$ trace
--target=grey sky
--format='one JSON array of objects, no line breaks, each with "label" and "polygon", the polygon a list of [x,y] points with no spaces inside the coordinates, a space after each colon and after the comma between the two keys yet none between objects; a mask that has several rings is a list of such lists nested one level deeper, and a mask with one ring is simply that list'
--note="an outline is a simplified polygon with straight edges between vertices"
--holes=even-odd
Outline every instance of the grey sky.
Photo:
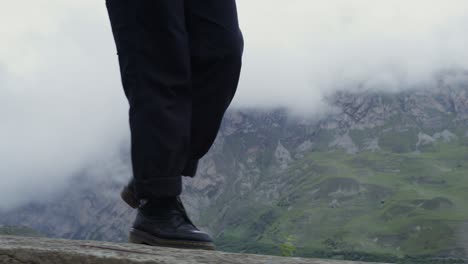
[{"label": "grey sky", "polygon": [[[94,0],[50,0],[2,1],[0,12],[0,116],[1,120],[0,139],[0,208],[6,208],[33,199],[41,199],[51,193],[71,175],[88,164],[108,157],[128,135],[127,120],[127,105],[121,88],[115,51],[104,1]],[[303,111],[317,112],[323,110],[322,95],[341,87],[353,88],[353,83],[359,82],[368,88],[396,90],[409,85],[427,82],[435,72],[450,67],[468,69],[468,38],[466,33],[468,0],[396,0],[390,1],[350,0],[238,0],[240,20],[245,39],[244,67],[240,84],[233,106],[265,106],[284,105]]]}]

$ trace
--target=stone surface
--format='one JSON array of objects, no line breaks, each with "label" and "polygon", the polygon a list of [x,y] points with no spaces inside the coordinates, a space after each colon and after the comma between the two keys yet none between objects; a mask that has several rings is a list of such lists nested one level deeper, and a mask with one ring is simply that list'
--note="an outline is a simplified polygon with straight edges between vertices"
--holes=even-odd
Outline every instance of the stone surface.
[{"label": "stone surface", "polygon": [[104,264],[131,263],[179,264],[218,263],[234,264],[238,263],[247,264],[352,264],[358,264],[364,262],[356,262],[315,259],[293,258],[246,254],[238,254],[215,251],[195,250],[186,250],[172,248],[156,247],[123,243],[115,243],[84,240],[71,240],[28,237],[0,236],[0,263],[10,263],[18,264],[23,263],[46,264],[82,263],[91,264],[95,263]]}]

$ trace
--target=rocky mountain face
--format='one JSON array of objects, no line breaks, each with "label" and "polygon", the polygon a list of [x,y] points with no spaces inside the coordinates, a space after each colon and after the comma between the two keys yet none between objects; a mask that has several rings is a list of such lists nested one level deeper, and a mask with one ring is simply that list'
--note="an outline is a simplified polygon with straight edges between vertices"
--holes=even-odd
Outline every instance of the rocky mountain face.
[{"label": "rocky mountain face", "polygon": [[[195,223],[215,237],[219,249],[233,251],[280,254],[279,246],[287,240],[294,244],[298,256],[352,255],[361,257],[379,255],[405,256],[410,255],[466,258],[468,254],[468,210],[466,203],[468,196],[468,83],[446,78],[441,80],[436,88],[423,88],[391,93],[374,91],[347,92],[341,91],[327,97],[327,102],[335,109],[321,118],[293,115],[286,109],[261,110],[255,109],[239,109],[228,111],[215,143],[208,154],[202,159],[196,178],[184,178],[183,199]],[[31,227],[48,236],[75,239],[91,239],[124,242],[135,213],[123,204],[118,197],[120,189],[130,177],[130,162],[128,148],[115,157],[80,172],[65,190],[53,200],[43,203],[34,203],[0,214],[0,224],[18,224]]]}]

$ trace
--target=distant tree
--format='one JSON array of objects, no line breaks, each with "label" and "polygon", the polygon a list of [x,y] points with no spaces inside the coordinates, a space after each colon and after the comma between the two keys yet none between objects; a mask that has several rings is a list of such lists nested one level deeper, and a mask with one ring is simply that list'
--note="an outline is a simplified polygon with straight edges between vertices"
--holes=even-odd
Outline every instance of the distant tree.
[{"label": "distant tree", "polygon": [[294,243],[296,240],[295,236],[289,235],[285,238],[285,242],[280,245],[281,253],[282,256],[288,257],[292,257],[296,253],[297,249]]}]

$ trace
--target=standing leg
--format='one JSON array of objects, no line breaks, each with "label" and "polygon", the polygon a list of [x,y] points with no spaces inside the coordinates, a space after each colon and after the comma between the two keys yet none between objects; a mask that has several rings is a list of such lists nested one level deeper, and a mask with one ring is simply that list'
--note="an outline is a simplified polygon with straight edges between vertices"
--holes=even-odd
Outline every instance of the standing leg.
[{"label": "standing leg", "polygon": [[213,241],[208,234],[199,230],[188,217],[179,195],[181,191],[181,178],[192,165],[191,174],[195,174],[197,160],[206,153],[216,137],[224,112],[230,103],[235,92],[239,76],[242,47],[242,38],[238,28],[234,0],[106,0],[119,55],[123,85],[130,104],[130,120],[134,181],[131,185],[137,199],[148,199],[147,203],[138,207],[138,212],[130,233],[130,242],[151,245],[214,249]]},{"label": "standing leg", "polygon": [[191,155],[181,175],[194,177],[196,173],[198,160],[206,154],[212,145],[218,132],[224,114],[232,100],[237,88],[242,63],[243,39],[239,26],[235,0],[186,0],[186,20],[190,46],[193,86],[193,94],[191,136]]},{"label": "standing leg", "polygon": [[186,28],[184,0],[107,0],[106,2],[118,53],[123,86],[130,105],[129,118],[131,133],[131,150],[134,180],[134,190],[138,199],[148,199],[165,196],[175,196],[181,193],[181,173],[189,157],[192,103],[191,69],[188,36]]}]

